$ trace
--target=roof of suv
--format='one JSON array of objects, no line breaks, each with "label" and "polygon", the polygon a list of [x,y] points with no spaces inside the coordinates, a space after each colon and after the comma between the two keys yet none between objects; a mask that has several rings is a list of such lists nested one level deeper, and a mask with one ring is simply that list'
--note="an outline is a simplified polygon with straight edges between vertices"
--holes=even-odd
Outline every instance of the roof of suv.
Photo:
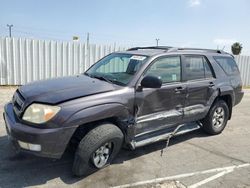
[{"label": "roof of suv", "polygon": [[220,55],[218,54],[228,55],[232,55],[228,53],[223,51],[223,50],[208,49],[196,48],[179,48],[167,46],[150,46],[148,47],[136,47],[128,49],[125,53],[141,55],[151,56],[164,53],[175,53],[173,52],[180,53],[191,53],[189,52],[196,53],[206,54],[210,53]]}]

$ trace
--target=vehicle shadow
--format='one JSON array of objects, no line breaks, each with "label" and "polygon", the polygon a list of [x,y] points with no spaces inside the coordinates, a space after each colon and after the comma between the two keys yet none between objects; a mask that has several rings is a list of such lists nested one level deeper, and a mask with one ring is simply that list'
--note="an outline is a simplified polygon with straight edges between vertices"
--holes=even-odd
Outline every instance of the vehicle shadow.
[{"label": "vehicle shadow", "polygon": [[135,158],[154,152],[159,152],[159,155],[163,155],[162,151],[163,153],[167,152],[167,148],[178,144],[184,142],[193,138],[204,137],[210,136],[208,134],[204,133],[205,132],[199,129],[192,132],[187,133],[182,135],[177,136],[170,139],[168,146],[167,145],[167,141],[161,141],[148,145],[138,148],[134,151],[128,150],[122,150],[118,155],[114,161],[113,164],[117,164],[122,163],[125,161]]},{"label": "vehicle shadow", "polygon": [[[56,160],[44,158],[37,157],[30,155],[20,153],[16,154],[8,140],[7,136],[2,136],[4,137],[0,137],[0,175],[1,173],[0,182],[0,187],[12,187],[10,188],[17,187],[35,186],[42,185],[51,180],[57,178],[61,179],[64,183],[69,185],[77,182],[86,178],[92,178],[90,177],[83,177],[79,178],[72,175],[71,169],[73,161],[74,155],[73,153],[67,150],[63,156],[60,160]],[[120,164],[125,161],[133,159],[145,154],[153,152],[160,151],[166,147],[166,142],[163,141],[139,148],[134,151],[127,150],[123,149],[118,155],[112,164]],[[196,131],[180,136],[171,139],[168,147],[171,147],[182,142],[186,141],[195,137],[204,137],[208,136],[200,130],[196,130]]]}]

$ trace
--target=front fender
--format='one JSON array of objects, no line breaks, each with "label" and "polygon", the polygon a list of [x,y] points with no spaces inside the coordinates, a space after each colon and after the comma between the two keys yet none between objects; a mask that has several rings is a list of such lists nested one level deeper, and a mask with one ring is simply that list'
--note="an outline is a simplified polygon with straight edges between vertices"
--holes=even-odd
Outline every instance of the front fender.
[{"label": "front fender", "polygon": [[130,113],[128,108],[125,106],[121,104],[117,103],[108,103],[110,104],[105,104],[94,106],[87,108],[81,110],[71,116],[65,123],[68,126],[77,126],[92,122],[114,117],[118,119],[122,122],[123,121],[129,120],[130,116],[131,118],[131,113]]}]

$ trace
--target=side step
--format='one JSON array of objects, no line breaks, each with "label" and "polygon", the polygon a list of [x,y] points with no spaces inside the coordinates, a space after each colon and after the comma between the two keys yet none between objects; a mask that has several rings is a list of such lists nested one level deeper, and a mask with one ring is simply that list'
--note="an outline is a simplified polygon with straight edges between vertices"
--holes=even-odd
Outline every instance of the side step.
[{"label": "side step", "polygon": [[200,128],[200,125],[197,123],[190,123],[188,124],[182,124],[177,127],[176,128],[173,132],[169,132],[162,134],[151,137],[149,136],[148,138],[137,141],[136,140],[131,143],[131,145],[132,149],[133,149],[147,145],[153,143],[164,140],[167,140],[171,138],[172,137],[180,135],[196,130]]}]

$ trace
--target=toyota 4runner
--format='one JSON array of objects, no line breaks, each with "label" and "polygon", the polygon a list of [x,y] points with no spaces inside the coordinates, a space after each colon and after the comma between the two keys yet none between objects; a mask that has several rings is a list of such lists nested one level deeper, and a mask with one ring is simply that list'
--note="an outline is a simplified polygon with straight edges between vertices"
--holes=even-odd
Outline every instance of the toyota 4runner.
[{"label": "toyota 4runner", "polygon": [[35,155],[53,158],[60,158],[67,147],[76,147],[73,168],[74,175],[80,176],[104,167],[110,163],[122,147],[127,147],[132,149],[188,132],[200,128],[209,134],[215,135],[222,132],[231,116],[233,107],[240,102],[243,96],[240,74],[234,59],[230,54],[217,50],[186,48],[160,47],[139,47],[120,52],[111,53],[93,65],[84,73],[80,75],[35,82],[19,87],[14,94],[12,101],[5,105],[4,116],[7,132],[17,150],[24,151]]}]

